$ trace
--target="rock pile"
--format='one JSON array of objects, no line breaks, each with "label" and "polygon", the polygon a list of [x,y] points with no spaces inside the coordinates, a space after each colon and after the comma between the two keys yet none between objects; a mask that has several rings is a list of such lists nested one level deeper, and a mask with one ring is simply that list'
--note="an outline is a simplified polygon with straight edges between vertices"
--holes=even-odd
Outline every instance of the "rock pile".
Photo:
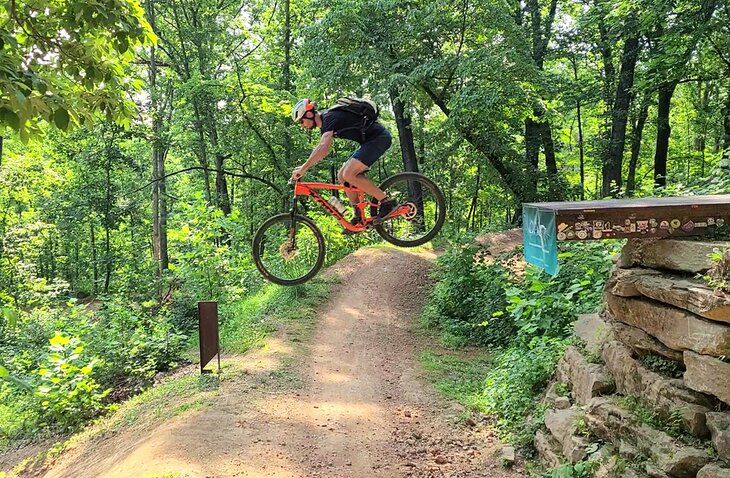
[{"label": "rock pile", "polygon": [[597,314],[581,316],[574,327],[579,344],[569,347],[558,364],[556,379],[546,393],[545,429],[536,433],[535,444],[542,462],[552,467],[562,463],[595,462],[595,477],[706,478],[730,478],[730,296],[715,290],[694,276],[714,266],[708,256],[715,248],[730,249],[730,244],[666,239],[628,241],[617,260],[616,267],[605,288],[603,309]]}]

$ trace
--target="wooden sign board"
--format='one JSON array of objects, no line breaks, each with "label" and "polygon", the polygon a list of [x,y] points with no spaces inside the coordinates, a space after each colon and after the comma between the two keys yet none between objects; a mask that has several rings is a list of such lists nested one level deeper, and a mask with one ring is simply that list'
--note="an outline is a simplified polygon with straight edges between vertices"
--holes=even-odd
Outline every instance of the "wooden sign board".
[{"label": "wooden sign board", "polygon": [[[554,215],[554,230],[542,233],[546,236],[554,235],[555,241],[576,241],[631,238],[658,238],[694,236],[706,234],[730,224],[730,195],[709,195],[680,197],[606,200],[566,202],[527,203],[523,205],[523,215],[527,209],[533,216],[540,213],[543,218],[542,223],[546,223],[545,215]],[[533,262],[526,256],[528,261],[543,268],[539,261]],[[529,231],[525,236],[525,248],[527,249]],[[557,253],[557,245],[555,250],[546,254]],[[542,243],[549,243],[544,237]],[[523,223],[523,234],[526,227]]]}]

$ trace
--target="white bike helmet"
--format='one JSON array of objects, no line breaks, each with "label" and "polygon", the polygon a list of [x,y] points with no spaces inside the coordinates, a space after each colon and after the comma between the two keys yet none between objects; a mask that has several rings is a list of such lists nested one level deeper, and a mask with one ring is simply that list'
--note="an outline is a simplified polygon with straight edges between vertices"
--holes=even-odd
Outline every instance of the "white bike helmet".
[{"label": "white bike helmet", "polygon": [[307,111],[313,111],[315,104],[310,100],[306,98],[299,100],[292,110],[292,118],[295,122],[299,122],[305,115]]}]

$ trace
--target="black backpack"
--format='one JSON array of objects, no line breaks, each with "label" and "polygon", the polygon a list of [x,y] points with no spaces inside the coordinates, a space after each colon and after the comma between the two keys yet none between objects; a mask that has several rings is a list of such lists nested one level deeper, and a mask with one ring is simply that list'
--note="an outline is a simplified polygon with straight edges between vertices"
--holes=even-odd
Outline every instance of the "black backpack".
[{"label": "black backpack", "polygon": [[344,97],[337,100],[336,104],[331,107],[330,110],[337,109],[343,110],[352,113],[361,117],[362,121],[360,126],[363,142],[365,139],[367,130],[377,121],[379,114],[379,110],[376,104],[370,100],[353,97]]}]

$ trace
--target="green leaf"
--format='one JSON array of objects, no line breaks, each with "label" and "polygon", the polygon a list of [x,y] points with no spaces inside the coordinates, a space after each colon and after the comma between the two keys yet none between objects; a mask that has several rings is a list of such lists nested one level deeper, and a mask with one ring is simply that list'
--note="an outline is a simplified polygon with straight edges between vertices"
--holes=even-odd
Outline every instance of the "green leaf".
[{"label": "green leaf", "polygon": [[7,321],[10,328],[15,328],[17,324],[18,318],[18,313],[15,309],[8,307],[0,308],[0,317],[4,318]]},{"label": "green leaf", "polygon": [[64,336],[60,333],[57,332],[55,336],[49,340],[50,344],[53,345],[65,345],[69,343],[70,339],[70,338]]},{"label": "green leaf", "polygon": [[19,130],[20,123],[20,119],[17,113],[6,108],[0,108],[0,121],[5,123],[11,128],[17,131]]},{"label": "green leaf", "polygon": [[68,128],[70,118],[69,114],[67,110],[63,108],[60,108],[55,111],[54,116],[54,122],[57,127],[65,132]]},{"label": "green leaf", "polygon": [[129,48],[129,43],[127,38],[123,36],[122,37],[118,37],[118,44],[117,49],[119,53],[123,54],[127,52]]},{"label": "green leaf", "polygon": [[0,365],[0,380],[4,380],[9,382],[15,385],[20,388],[27,390],[31,389],[30,385],[24,381],[12,376],[9,372],[4,366]]}]

